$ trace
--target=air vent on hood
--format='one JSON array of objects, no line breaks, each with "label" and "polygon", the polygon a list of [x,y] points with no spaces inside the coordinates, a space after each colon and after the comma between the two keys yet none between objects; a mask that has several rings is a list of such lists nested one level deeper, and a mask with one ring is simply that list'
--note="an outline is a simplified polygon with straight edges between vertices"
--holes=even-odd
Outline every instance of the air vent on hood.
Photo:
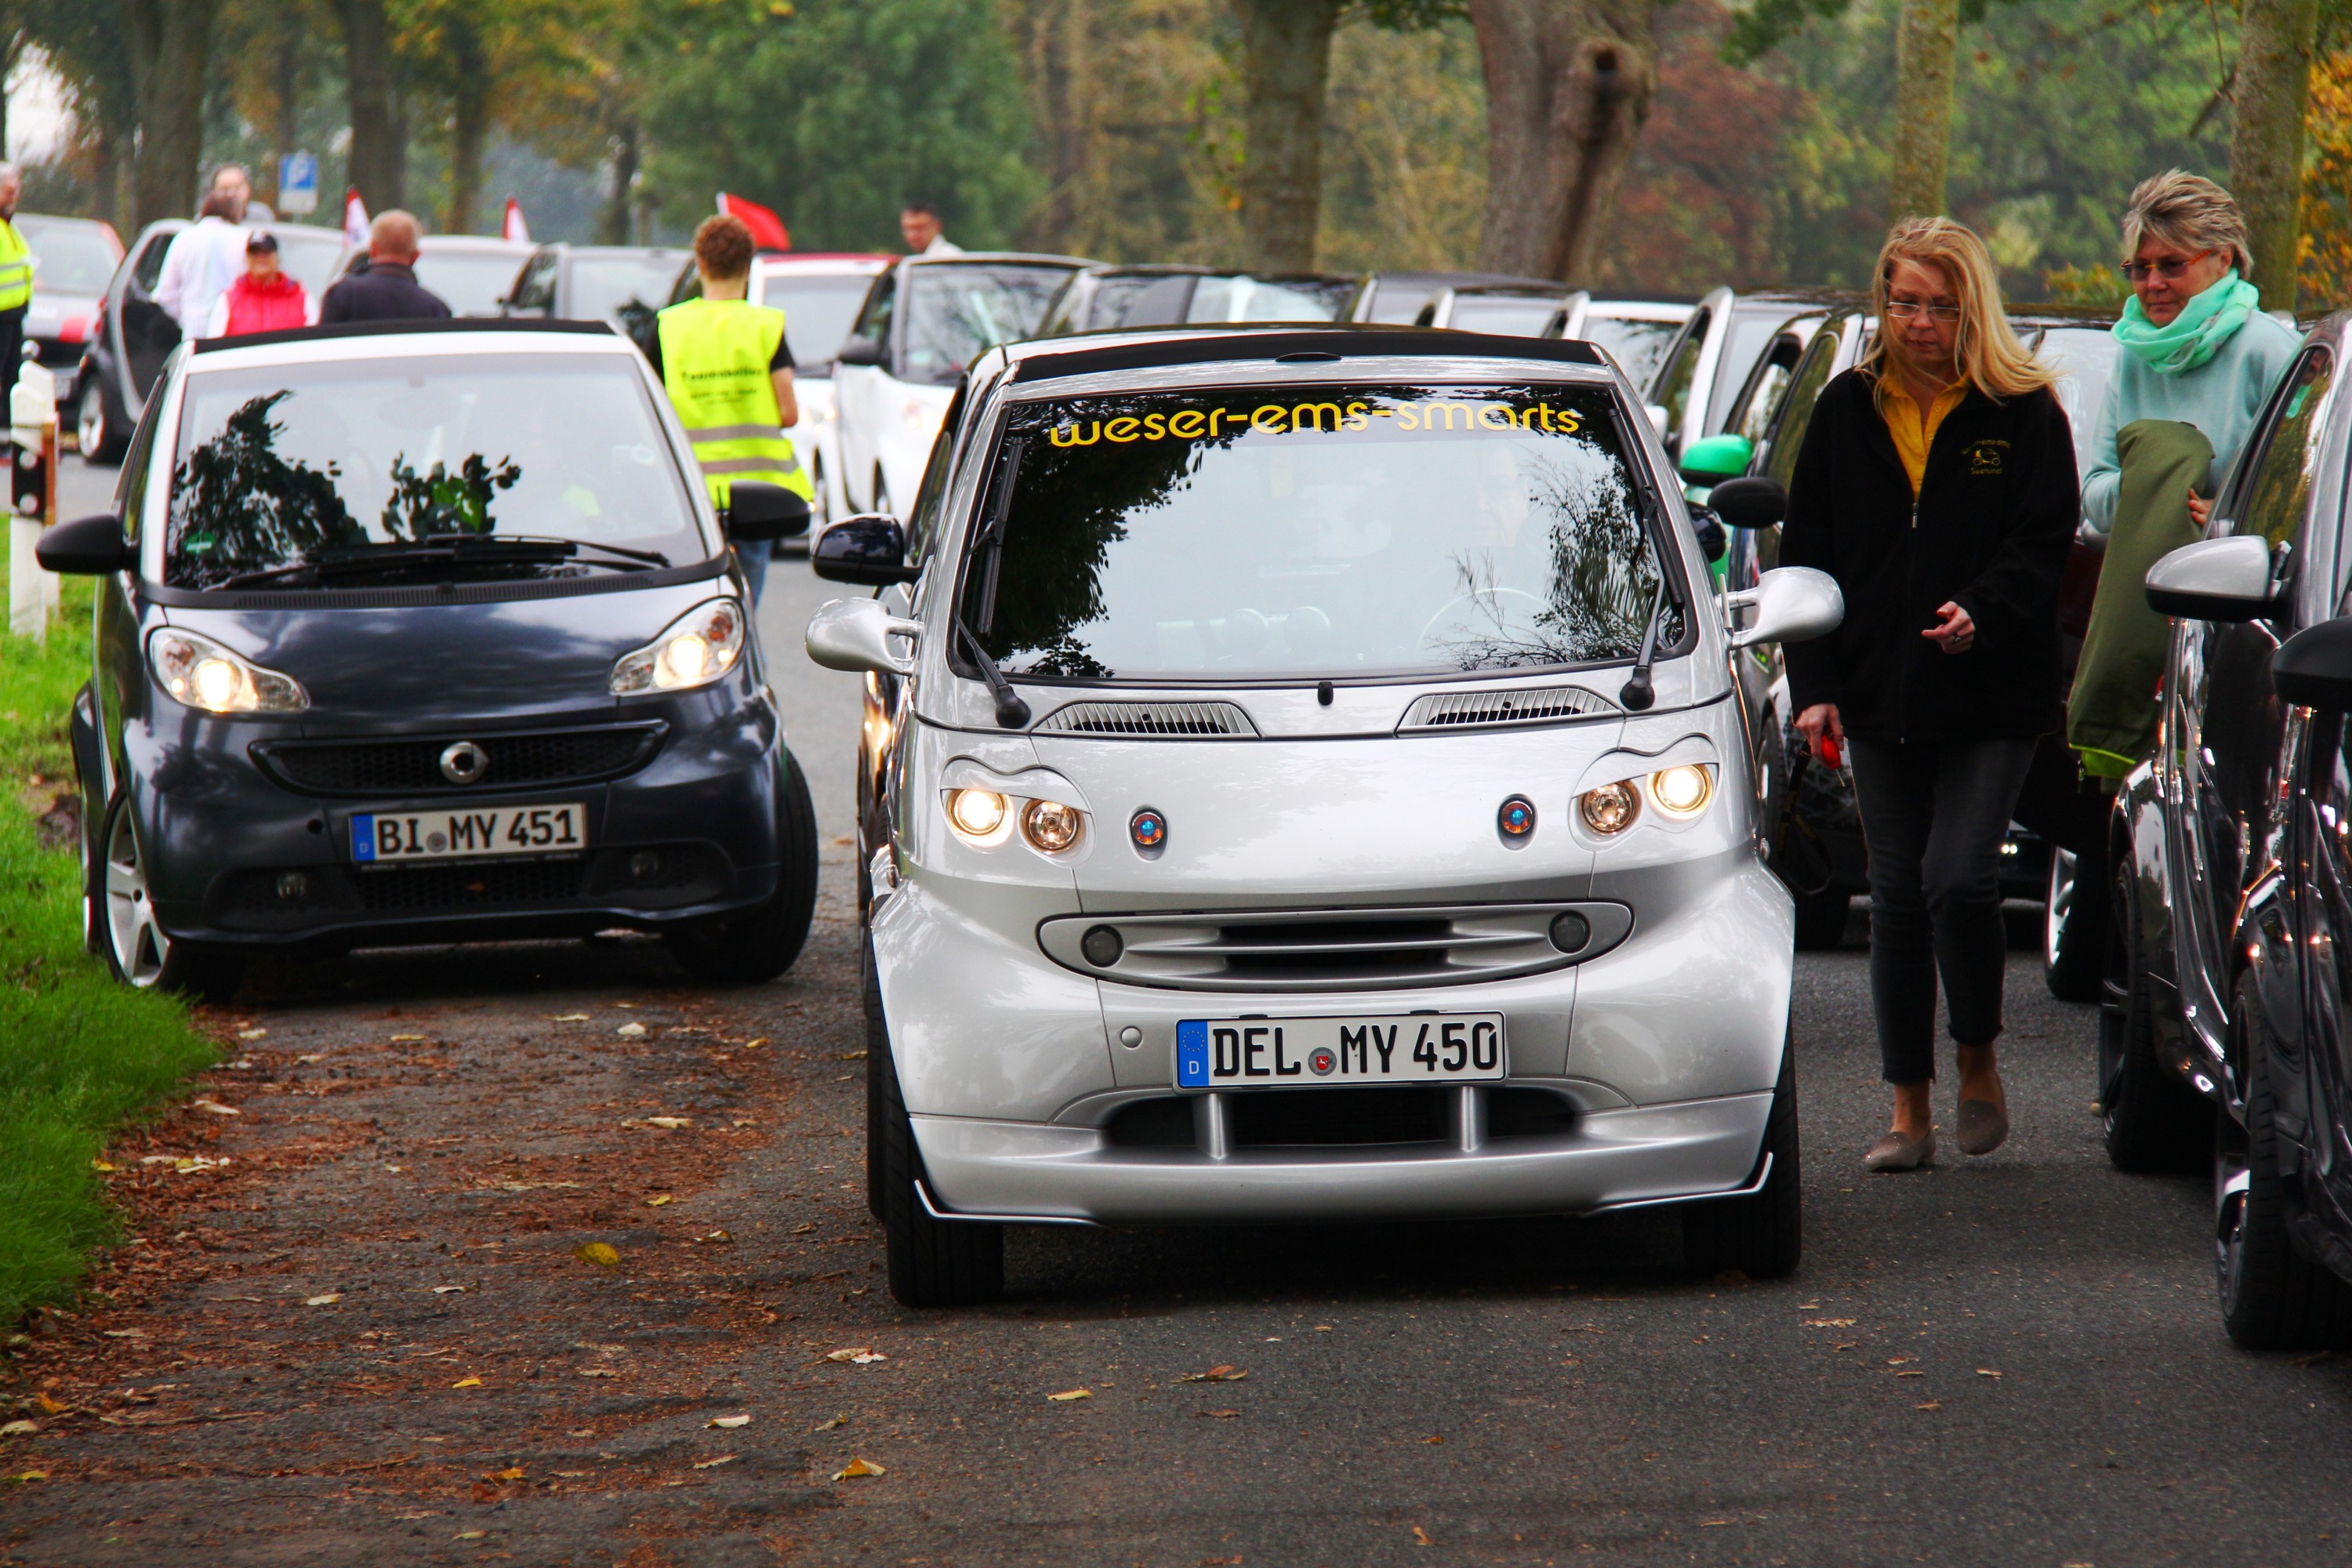
[{"label": "air vent on hood", "polygon": [[1617,705],[1596,694],[1572,686],[1507,690],[1485,690],[1425,694],[1410,705],[1398,728],[1402,731],[1560,722],[1586,716],[1618,713]]},{"label": "air vent on hood", "polygon": [[1255,737],[1258,732],[1244,709],[1228,702],[1124,702],[1084,701],[1061,707],[1034,727],[1040,732],[1139,738],[1192,738]]}]

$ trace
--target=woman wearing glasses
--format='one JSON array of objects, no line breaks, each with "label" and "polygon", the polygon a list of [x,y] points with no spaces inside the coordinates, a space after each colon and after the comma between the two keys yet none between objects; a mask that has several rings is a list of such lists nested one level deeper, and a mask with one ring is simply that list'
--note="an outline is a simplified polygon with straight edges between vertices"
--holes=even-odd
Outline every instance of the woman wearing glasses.
[{"label": "woman wearing glasses", "polygon": [[2039,737],[2055,727],[2061,691],[2056,595],[2080,508],[2071,431],[2051,381],[2007,324],[1990,258],[1974,233],[1944,218],[1899,223],[1880,252],[1873,290],[1880,328],[1859,366],[1831,382],[1818,400],[1792,474],[1780,561],[1829,571],[1843,590],[1846,617],[1834,636],[1784,649],[1797,728],[1819,752],[1850,757],[1871,882],[1871,984],[1885,1079],[1895,1088],[1891,1129],[1865,1154],[1871,1170],[1914,1171],[1934,1157],[1935,995],[1940,971],[1960,1074],[1957,1140],[1969,1154],[1989,1153],[2005,1140],[2010,1123],[1992,1044],[2000,1031],[2005,938],[1998,886],[1999,849]]}]

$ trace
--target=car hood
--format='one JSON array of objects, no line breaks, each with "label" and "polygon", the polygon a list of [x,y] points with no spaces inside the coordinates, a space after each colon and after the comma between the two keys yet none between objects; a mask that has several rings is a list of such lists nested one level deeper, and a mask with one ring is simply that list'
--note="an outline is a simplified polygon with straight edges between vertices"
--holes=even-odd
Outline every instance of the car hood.
[{"label": "car hood", "polygon": [[730,591],[722,578],[642,589],[492,603],[358,608],[170,608],[170,623],[213,637],[250,659],[301,681],[311,700],[302,722],[309,732],[337,732],[357,723],[399,728],[465,722],[524,722],[611,716],[617,705],[607,686],[616,659],[650,641],[695,604]]}]

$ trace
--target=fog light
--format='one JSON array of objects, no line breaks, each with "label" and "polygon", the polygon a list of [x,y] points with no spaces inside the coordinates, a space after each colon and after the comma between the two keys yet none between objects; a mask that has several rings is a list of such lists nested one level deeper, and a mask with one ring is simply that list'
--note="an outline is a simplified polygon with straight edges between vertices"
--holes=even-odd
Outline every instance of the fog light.
[{"label": "fog light", "polygon": [[1591,942],[1591,931],[1588,919],[1574,911],[1564,911],[1554,918],[1549,928],[1550,940],[1557,949],[1564,953],[1573,953],[1583,949]]},{"label": "fog light", "polygon": [[1003,842],[1011,824],[1009,801],[999,793],[982,789],[961,789],[950,792],[947,800],[947,814],[950,824],[960,836],[981,847],[991,847]]},{"label": "fog light", "polygon": [[1586,792],[1580,799],[1580,814],[1587,826],[1596,833],[1612,836],[1622,832],[1633,825],[1638,811],[1638,796],[1630,783],[1619,782]]},{"label": "fog light", "polygon": [[308,877],[303,871],[290,870],[279,875],[276,882],[276,890],[278,897],[285,901],[299,901],[309,895]]},{"label": "fog light", "polygon": [[1702,812],[1711,797],[1712,783],[1709,769],[1700,764],[1684,764],[1662,770],[1649,776],[1649,788],[1653,799],[1666,816],[1687,819]]},{"label": "fog light", "polygon": [[1147,806],[1137,811],[1130,819],[1130,834],[1133,844],[1140,850],[1156,851],[1164,844],[1169,830],[1163,815]]},{"label": "fog light", "polygon": [[633,879],[641,882],[649,881],[658,875],[662,867],[661,858],[658,853],[649,850],[640,850],[632,854],[627,863],[628,873]]},{"label": "fog light", "polygon": [[1118,931],[1107,925],[1097,925],[1088,930],[1082,938],[1080,945],[1082,953],[1088,963],[1098,967],[1108,967],[1116,963],[1123,952],[1123,940]]},{"label": "fog light", "polygon": [[1520,840],[1531,834],[1537,823],[1536,807],[1523,796],[1515,795],[1506,799],[1498,810],[1497,827],[1507,840]]},{"label": "fog light", "polygon": [[1057,802],[1036,800],[1031,802],[1023,814],[1023,834],[1033,847],[1045,853],[1059,853],[1071,847],[1077,840],[1082,830],[1083,815],[1078,809]]}]

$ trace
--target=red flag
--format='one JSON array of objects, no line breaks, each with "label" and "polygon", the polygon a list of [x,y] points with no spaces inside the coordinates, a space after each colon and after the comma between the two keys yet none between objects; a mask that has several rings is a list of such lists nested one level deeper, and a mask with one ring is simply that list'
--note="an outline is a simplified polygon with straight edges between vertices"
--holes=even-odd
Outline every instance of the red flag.
[{"label": "red flag", "polygon": [[791,241],[786,226],[779,215],[770,208],[722,191],[717,195],[717,208],[720,214],[736,216],[748,226],[758,247],[767,250],[791,250]]},{"label": "red flag", "polygon": [[344,214],[344,235],[347,244],[356,247],[366,247],[369,237],[370,217],[356,186],[347,188]]},{"label": "red flag", "polygon": [[509,195],[505,204],[502,236],[507,241],[529,242],[530,237],[520,204],[517,198]]}]

